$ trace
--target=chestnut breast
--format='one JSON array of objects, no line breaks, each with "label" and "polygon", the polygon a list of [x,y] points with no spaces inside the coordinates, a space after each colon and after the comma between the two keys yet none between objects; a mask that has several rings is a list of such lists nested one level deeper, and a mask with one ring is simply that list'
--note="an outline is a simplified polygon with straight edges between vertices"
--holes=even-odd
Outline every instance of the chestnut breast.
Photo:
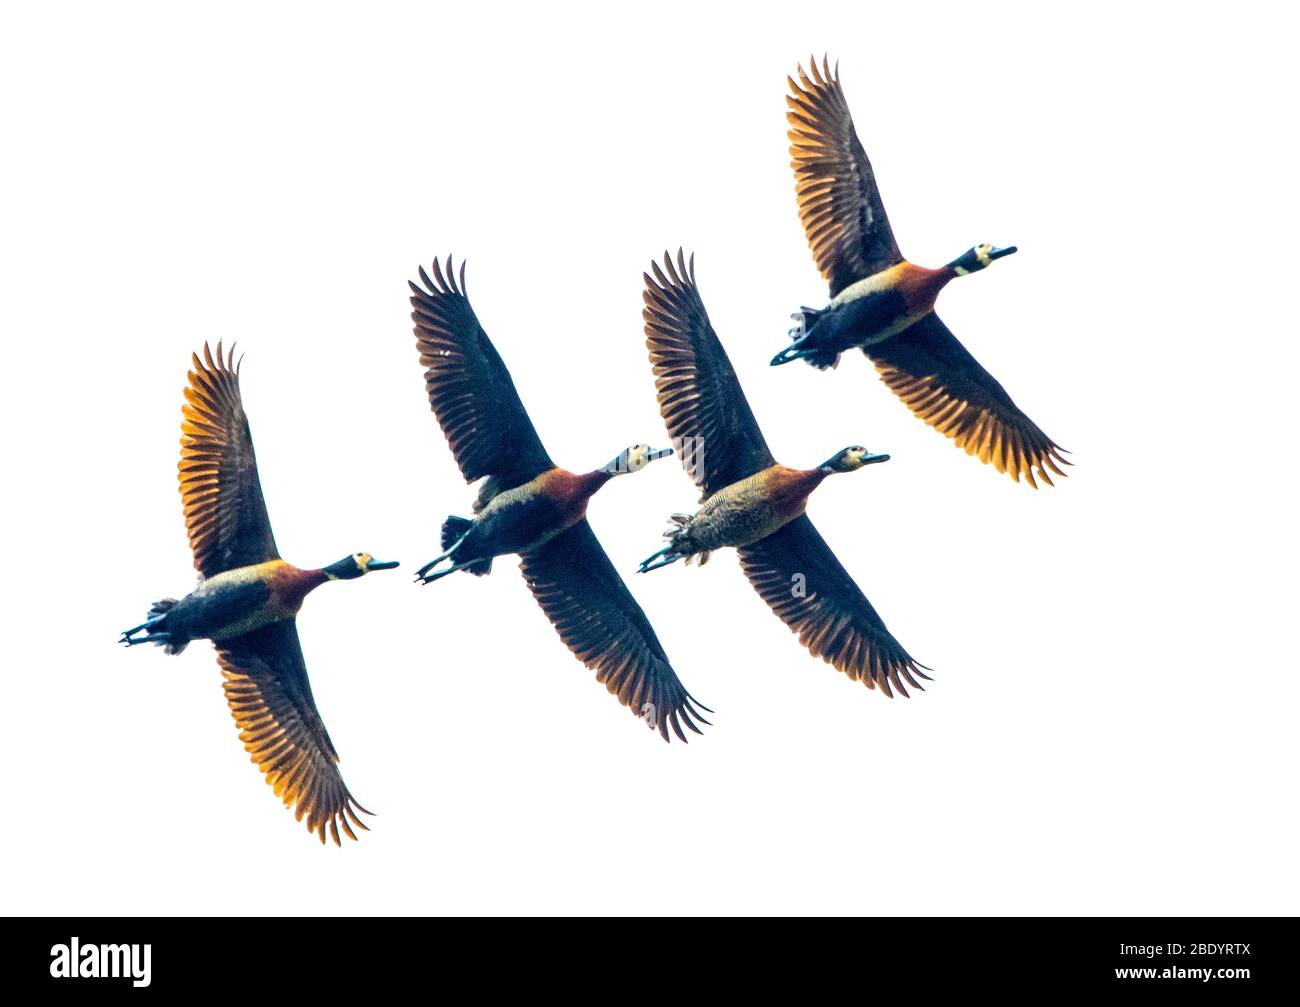
[{"label": "chestnut breast", "polygon": [[528,482],[496,494],[477,516],[477,522],[485,527],[494,523],[507,531],[493,532],[502,542],[508,543],[508,552],[527,552],[537,548],[583,519],[590,498],[610,477],[600,472],[581,475],[553,467]]},{"label": "chestnut breast", "polygon": [[954,275],[949,269],[929,269],[904,261],[844,288],[830,303],[829,308],[846,308],[855,325],[863,325],[871,331],[864,339],[859,337],[859,345],[879,342],[901,332],[932,311],[938,294]]}]

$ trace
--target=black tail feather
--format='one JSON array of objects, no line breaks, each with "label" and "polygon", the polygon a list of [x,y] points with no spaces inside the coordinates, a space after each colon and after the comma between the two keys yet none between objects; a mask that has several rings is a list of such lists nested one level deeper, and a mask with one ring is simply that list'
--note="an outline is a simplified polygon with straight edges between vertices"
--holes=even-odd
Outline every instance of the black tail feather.
[{"label": "black tail feather", "polygon": [[441,529],[441,548],[445,550],[449,549],[464,536],[473,525],[473,520],[453,515],[449,515],[445,520]]},{"label": "black tail feather", "polygon": [[790,330],[791,336],[796,339],[801,338],[814,327],[823,313],[823,309],[817,309],[806,306],[801,306],[800,311],[790,317],[798,324]]},{"label": "black tail feather", "polygon": [[[449,550],[467,534],[472,527],[474,522],[470,519],[450,514],[445,520],[441,529],[441,547],[444,551]],[[476,576],[485,576],[491,572],[492,564],[492,558],[477,562],[464,567],[465,571]]]},{"label": "black tail feather", "polygon": [[812,366],[822,370],[835,367],[838,363],[841,354],[839,350],[829,350],[820,348],[816,345],[818,341],[814,331],[825,309],[816,309],[805,306],[790,317],[797,323],[788,332],[793,342],[771,360],[772,365],[779,365],[800,359]]},{"label": "black tail feather", "polygon": [[[179,602],[174,598],[165,598],[153,603],[149,610],[147,620],[138,626],[124,632],[119,642],[132,646],[145,643],[152,643],[163,646],[166,653],[175,655],[182,652],[189,642],[187,638],[175,639],[166,622],[166,614]],[[134,635],[144,630],[145,636],[138,638]]]},{"label": "black tail feather", "polygon": [[148,614],[151,620],[164,615],[176,605],[178,600],[174,598],[165,598],[153,603]]}]

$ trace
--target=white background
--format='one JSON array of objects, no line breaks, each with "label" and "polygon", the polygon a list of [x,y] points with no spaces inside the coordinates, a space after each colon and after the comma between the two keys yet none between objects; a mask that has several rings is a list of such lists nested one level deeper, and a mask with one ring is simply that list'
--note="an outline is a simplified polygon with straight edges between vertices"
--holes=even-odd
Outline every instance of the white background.
[{"label": "white background", "polygon": [[[3,910],[26,913],[1295,913],[1297,906],[1294,472],[1296,204],[1294,23],[1269,7],[989,5],[780,4],[724,9],[661,3],[612,8],[275,5],[11,5],[0,23],[5,472]],[[811,659],[744,582],[733,555],[630,580],[686,685],[717,713],[704,738],[666,746],[622,709],[563,648],[507,558],[491,577],[413,586],[409,572],[437,552],[438,524],[471,501],[424,399],[404,281],[436,255],[468,256],[468,290],[556,461],[587,470],[634,441],[665,442],[641,332],[641,273],[654,253],[693,248],[703,296],[778,459],[809,467],[851,442],[893,454],[893,462],[826,484],[809,513],[906,647],[936,671],[926,694],[892,702]],[[239,745],[208,644],[174,658],[113,643],[155,598],[188,591],[193,577],[175,484],[181,396],[190,350],[236,338],[266,494],[283,556],[312,567],[364,548],[404,568],[313,594],[299,621],[314,689],[351,789],[377,816],[359,843],[323,848],[276,801]],[[785,75],[812,50],[835,57],[904,253],[937,266],[979,241],[1019,245],[1022,253],[946,291],[939,310],[951,327],[1078,465],[1060,486],[1035,492],[970,459],[906,412],[857,355],[831,373],[768,366],[798,305],[826,299],[797,221],[785,134]],[[592,502],[591,522],[622,572],[657,547],[666,516],[697,499],[676,463],[614,483]]]}]

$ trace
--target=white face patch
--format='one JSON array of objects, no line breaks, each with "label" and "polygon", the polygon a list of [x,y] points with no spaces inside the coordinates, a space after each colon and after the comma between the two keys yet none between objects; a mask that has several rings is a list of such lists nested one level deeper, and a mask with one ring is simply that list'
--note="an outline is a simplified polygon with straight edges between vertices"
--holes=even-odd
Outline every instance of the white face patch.
[{"label": "white face patch", "polygon": [[987,267],[991,261],[989,255],[993,246],[987,242],[976,247],[976,256],[982,267]]},{"label": "white face patch", "polygon": [[649,447],[646,445],[636,445],[628,450],[628,467],[629,471],[637,471],[644,467],[648,462]]},{"label": "white face patch", "polygon": [[845,450],[843,460],[843,464],[847,469],[852,470],[862,467],[867,453],[866,449],[861,447],[855,446]]}]

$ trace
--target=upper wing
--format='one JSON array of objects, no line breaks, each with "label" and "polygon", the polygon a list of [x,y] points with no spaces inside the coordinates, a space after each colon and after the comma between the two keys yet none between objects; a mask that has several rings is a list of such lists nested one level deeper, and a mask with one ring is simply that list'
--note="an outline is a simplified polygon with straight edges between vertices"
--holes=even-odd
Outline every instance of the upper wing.
[{"label": "upper wing", "polygon": [[652,262],[653,277],[643,273],[645,282],[643,318],[661,413],[686,470],[703,490],[705,496],[775,463],[730,362],[711,325],[695,283],[692,255],[688,268],[679,249],[676,267],[666,252],[663,270]]},{"label": "upper wing", "polygon": [[188,534],[197,571],[204,577],[278,557],[258,474],[249,425],[241,403],[238,373],[232,354],[224,358],[219,342],[215,360],[205,342],[202,359],[193,354],[193,370],[189,372],[183,414],[179,483]]},{"label": "upper wing", "polygon": [[959,447],[1019,481],[1021,474],[1036,489],[1035,474],[1049,485],[1053,484],[1048,471],[1065,476],[1056,463],[1069,464],[1059,447],[1018,408],[1000,384],[977,362],[933,311],[900,334],[864,348],[888,386],[925,422],[954,440]]},{"label": "upper wing", "polygon": [[426,289],[410,283],[415,330],[429,401],[467,483],[489,475],[497,478],[499,490],[526,482],[553,465],[517,393],[507,368],[477,319],[465,293],[463,261],[458,281],[449,255],[445,279],[439,263],[434,261],[432,281],[423,268],[418,271]]},{"label": "upper wing", "polygon": [[287,807],[294,807],[296,820],[307,817],[307,830],[316,832],[324,844],[327,825],[332,839],[340,846],[339,827],[352,839],[357,838],[349,822],[366,830],[355,812],[366,812],[350,794],[337,768],[338,756],[322,722],[313,699],[295,623],[289,620],[278,622],[218,646],[217,650],[224,680],[224,691],[245,747]]},{"label": "upper wing", "polygon": [[903,680],[920,690],[917,677],[929,679],[920,666],[894,638],[860,589],[842,566],[805,514],[758,542],[738,550],[743,571],[762,598],[797,635],[810,652],[873,689],[878,683],[886,695],[892,696],[891,686],[907,696]]},{"label": "upper wing", "polygon": [[798,83],[788,77],[791,94],[787,96],[790,149],[801,221],[818,268],[829,284],[832,298],[851,284],[903,260],[877,188],[872,167],[857,136],[837,72],[833,74],[825,57],[821,69],[810,59],[811,80],[800,65]]},{"label": "upper wing", "polygon": [[685,691],[644,613],[625,586],[585,518],[538,549],[521,557],[521,570],[536,599],[566,645],[624,705],[643,718],[667,740],[669,723],[680,740],[686,741],[682,728],[701,733],[695,722],[708,723],[701,714],[702,707]]}]

